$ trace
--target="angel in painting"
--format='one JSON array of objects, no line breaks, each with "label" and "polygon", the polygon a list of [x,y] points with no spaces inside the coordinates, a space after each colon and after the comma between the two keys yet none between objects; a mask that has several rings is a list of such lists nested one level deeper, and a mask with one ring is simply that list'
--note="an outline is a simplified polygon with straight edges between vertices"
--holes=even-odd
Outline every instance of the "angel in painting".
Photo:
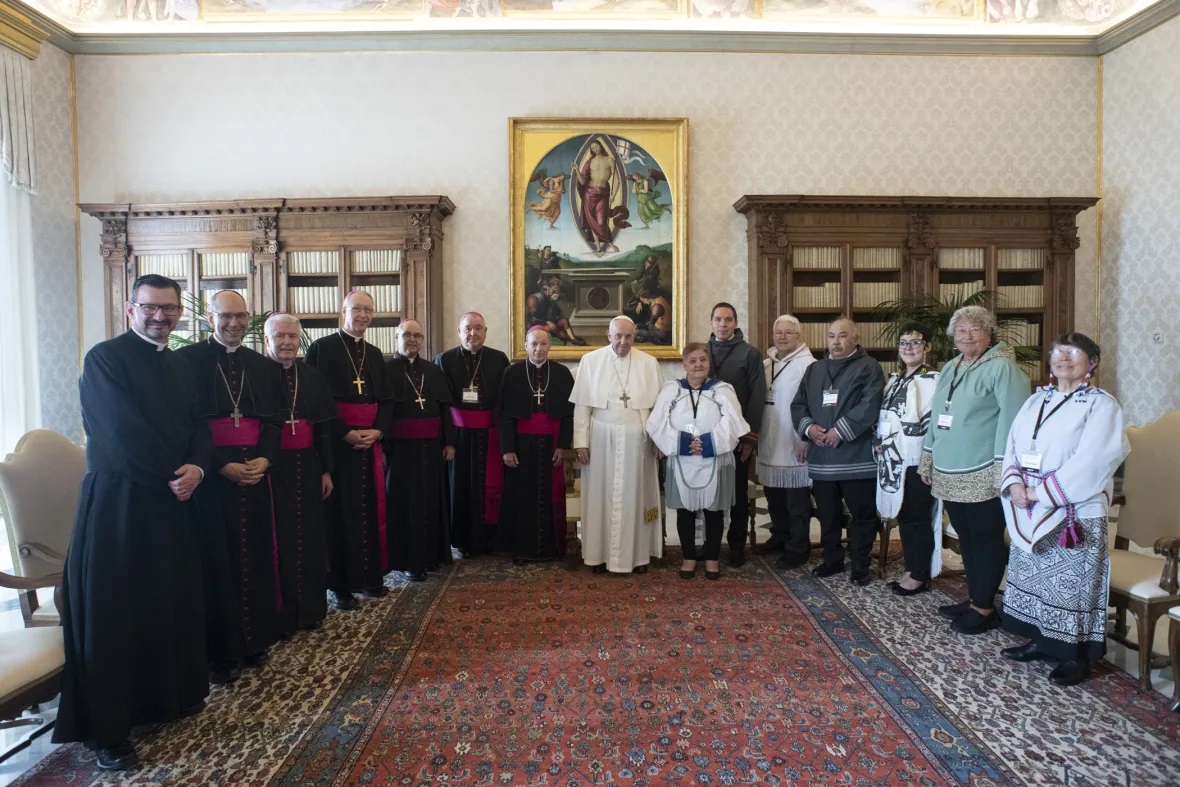
[{"label": "angel in painting", "polygon": [[546,170],[542,169],[535,172],[530,182],[539,182],[540,186],[536,193],[542,201],[528,203],[527,209],[533,212],[537,218],[548,222],[551,229],[555,229],[555,224],[561,214],[561,199],[565,192],[565,172],[549,177]]},{"label": "angel in painting", "polygon": [[630,173],[629,178],[632,182],[638,206],[638,213],[645,229],[650,228],[651,223],[660,220],[665,213],[671,213],[671,206],[658,201],[662,195],[658,189],[658,182],[667,180],[663,172],[655,168],[648,168],[648,176],[644,176],[639,173]]}]

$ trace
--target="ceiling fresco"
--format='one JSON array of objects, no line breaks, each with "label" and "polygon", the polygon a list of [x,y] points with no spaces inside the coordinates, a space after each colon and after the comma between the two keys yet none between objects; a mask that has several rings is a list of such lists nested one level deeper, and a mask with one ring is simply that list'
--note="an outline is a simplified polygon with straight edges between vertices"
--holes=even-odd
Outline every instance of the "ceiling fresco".
[{"label": "ceiling fresco", "polygon": [[25,4],[75,32],[159,33],[164,32],[224,32],[230,22],[237,28],[279,29],[313,24],[327,31],[344,28],[387,27],[387,23],[444,30],[451,19],[465,31],[510,27],[517,21],[527,24],[545,22],[572,28],[609,20],[616,24],[702,30],[774,31],[793,30],[831,30],[848,33],[869,32],[1011,35],[1095,35],[1150,6],[1157,0],[22,0]]}]

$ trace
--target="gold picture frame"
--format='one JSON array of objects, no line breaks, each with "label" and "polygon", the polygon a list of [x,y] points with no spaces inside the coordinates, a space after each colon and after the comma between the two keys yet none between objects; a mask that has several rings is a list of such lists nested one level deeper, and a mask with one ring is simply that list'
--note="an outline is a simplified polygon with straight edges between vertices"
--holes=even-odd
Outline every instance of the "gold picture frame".
[{"label": "gold picture frame", "polygon": [[578,360],[587,351],[606,345],[609,319],[624,313],[637,321],[637,347],[660,359],[679,359],[686,340],[687,280],[688,118],[509,118],[509,189],[511,261],[510,338],[513,358],[523,358],[526,332],[531,325],[544,324],[552,335],[551,359]]}]

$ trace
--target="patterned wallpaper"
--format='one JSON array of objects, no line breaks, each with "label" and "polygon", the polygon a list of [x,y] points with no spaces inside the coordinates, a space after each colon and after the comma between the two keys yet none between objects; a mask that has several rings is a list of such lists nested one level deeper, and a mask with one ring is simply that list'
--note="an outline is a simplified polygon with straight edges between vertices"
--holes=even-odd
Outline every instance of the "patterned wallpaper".
[{"label": "patterned wallpaper", "polygon": [[37,329],[40,375],[42,424],[76,441],[82,441],[82,429],[76,386],[78,371],[78,324],[70,317],[77,299],[72,119],[70,96],[69,55],[49,44],[44,44],[39,58],[31,63],[34,93],[38,175],[38,192],[33,198],[31,215],[34,237],[35,281],[39,300],[49,306]]},{"label": "patterned wallpaper", "polygon": [[1105,381],[1119,397],[1131,424],[1145,424],[1180,406],[1180,334],[1176,330],[1176,307],[1180,294],[1180,108],[1180,18],[1176,18],[1105,56],[1103,69],[1103,250],[1101,304]]},{"label": "patterned wallpaper", "polygon": [[[718,298],[733,301],[743,313],[747,298],[745,220],[731,206],[746,193],[877,194],[1011,196],[1092,196],[1096,188],[1096,62],[1085,58],[910,57],[572,52],[568,53],[329,54],[108,57],[80,56],[77,61],[82,201],[161,201],[249,197],[443,193],[453,198],[458,210],[446,221],[444,311],[450,325],[469,308],[486,313],[494,346],[506,344],[509,259],[506,197],[508,116],[687,116],[690,120],[689,336],[706,338],[708,309]],[[83,220],[87,345],[102,336],[98,221]],[[1093,322],[1094,220],[1085,216],[1078,287],[1081,324]]]}]

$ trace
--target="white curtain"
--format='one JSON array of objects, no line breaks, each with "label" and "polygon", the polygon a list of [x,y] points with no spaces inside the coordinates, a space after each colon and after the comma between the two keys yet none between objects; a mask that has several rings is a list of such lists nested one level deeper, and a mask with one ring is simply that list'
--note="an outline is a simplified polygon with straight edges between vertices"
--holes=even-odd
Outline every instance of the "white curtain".
[{"label": "white curtain", "polygon": [[[4,282],[0,289],[0,460],[14,448],[21,435],[40,424],[40,406],[37,382],[39,378],[36,339],[38,313],[34,286],[30,194],[4,182],[0,187],[0,282]],[[73,311],[73,304],[54,303],[51,293],[42,304],[45,319],[66,319]]]},{"label": "white curtain", "polygon": [[2,149],[3,167],[7,183],[29,192],[35,192],[36,170],[34,146],[34,132],[32,82],[28,59],[6,47],[0,46],[0,124],[0,145]]}]

